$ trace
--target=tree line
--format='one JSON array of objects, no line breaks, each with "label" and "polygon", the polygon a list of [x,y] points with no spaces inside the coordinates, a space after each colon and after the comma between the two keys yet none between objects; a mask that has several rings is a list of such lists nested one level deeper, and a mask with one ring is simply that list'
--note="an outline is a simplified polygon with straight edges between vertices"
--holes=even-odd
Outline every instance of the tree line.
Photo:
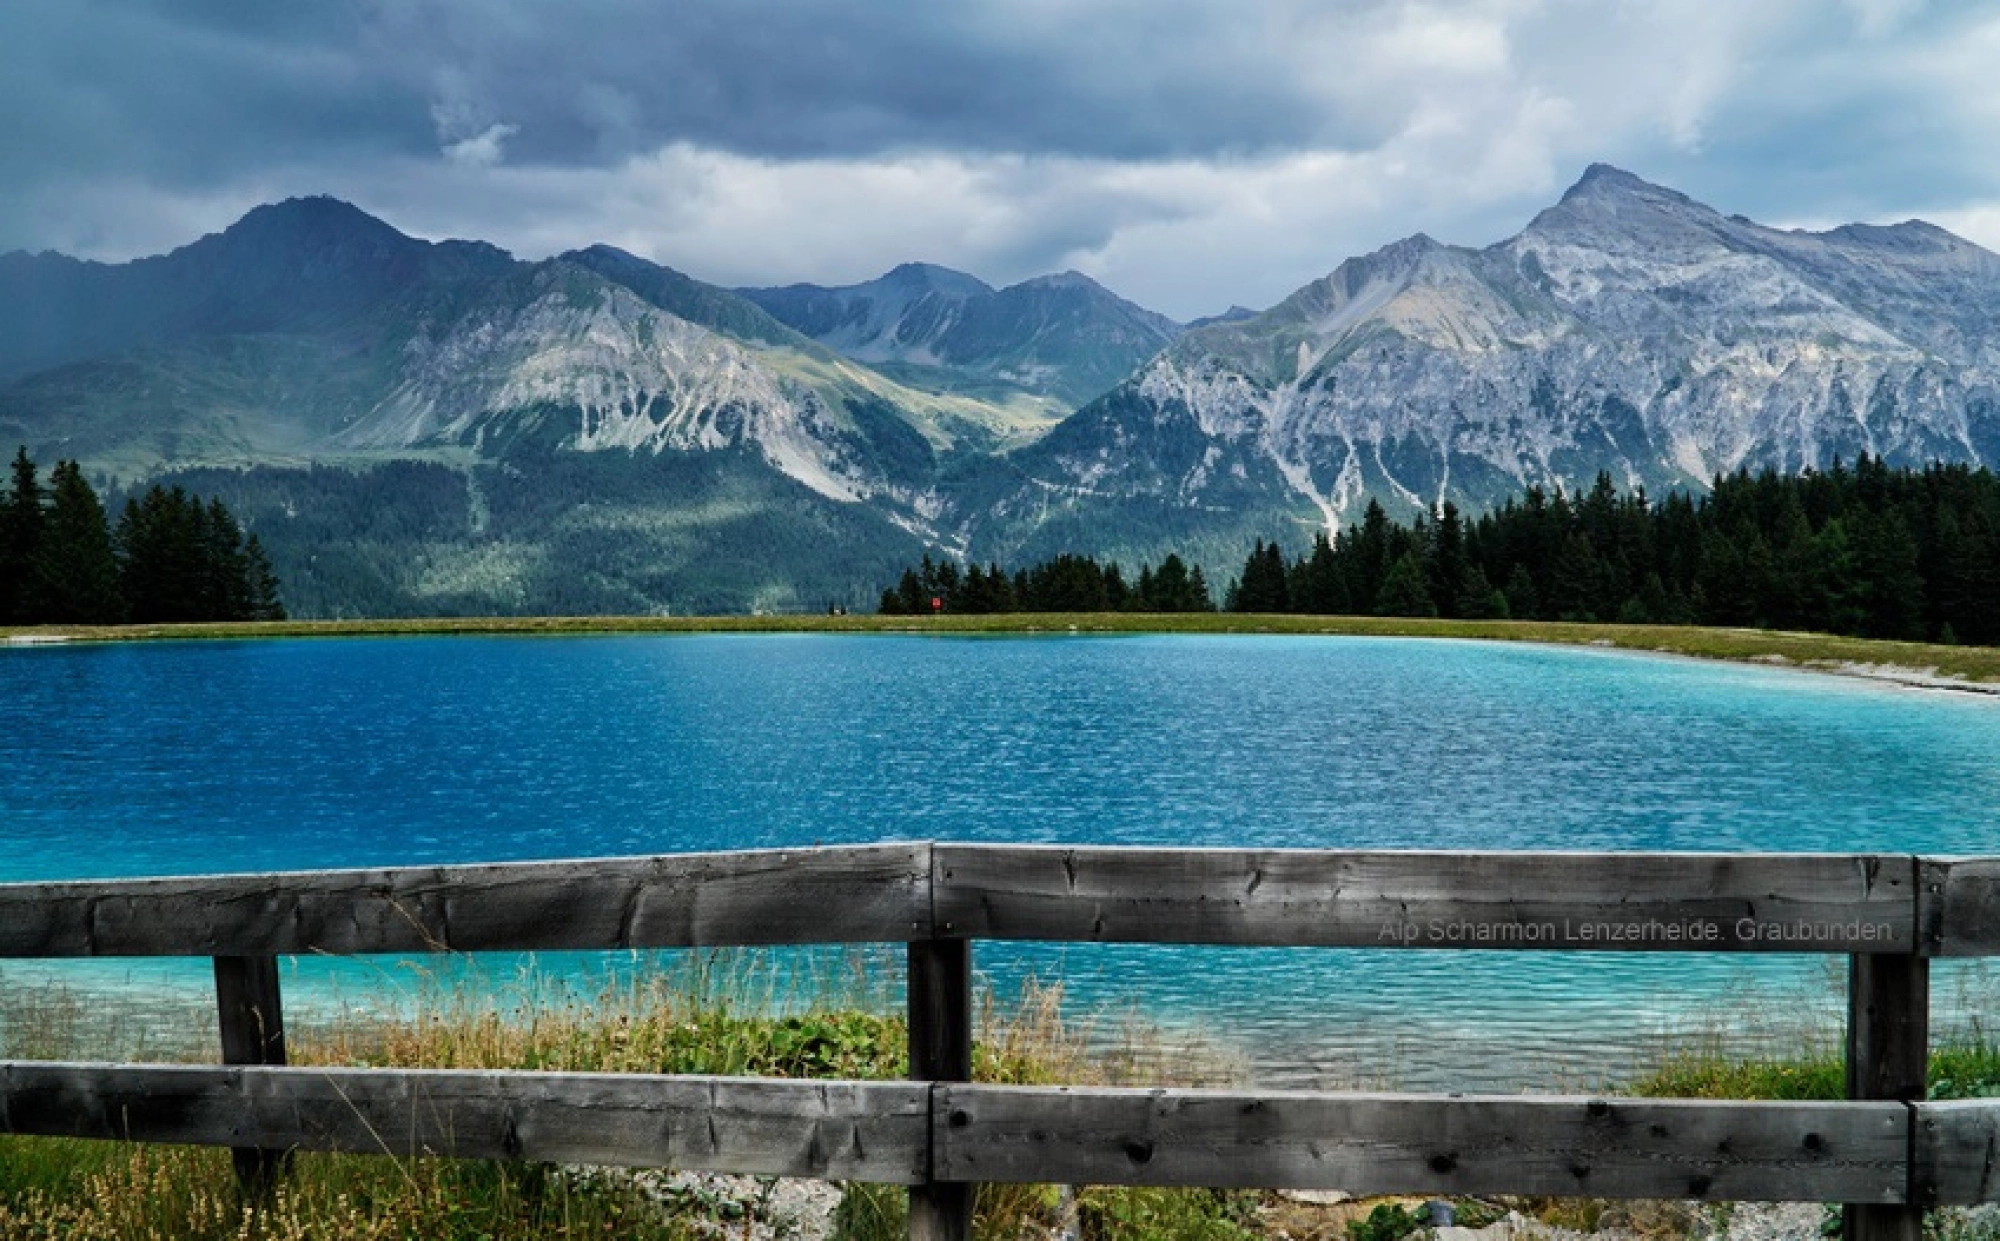
[{"label": "tree line", "polygon": [[1676,491],[1654,504],[1641,489],[1622,494],[1605,473],[1580,497],[1535,488],[1470,522],[1448,503],[1436,518],[1394,523],[1372,501],[1359,524],[1336,540],[1321,534],[1303,556],[1288,560],[1277,543],[1256,543],[1225,601],[1238,611],[1743,626],[1949,643],[2000,644],[2000,480],[1986,468],[1937,464],[1921,470],[1893,469],[1866,454],[1853,465],[1786,475],[1770,470],[1717,477],[1709,494],[1698,499]]},{"label": "tree line", "polygon": [[[1641,488],[1622,493],[1606,473],[1578,496],[1533,487],[1470,521],[1448,502],[1436,516],[1396,523],[1372,500],[1360,521],[1335,539],[1321,532],[1303,555],[1289,559],[1278,541],[1257,541],[1223,598],[1230,611],[1755,627],[1940,643],[2000,644],[2000,478],[1984,467],[1938,464],[1913,471],[1864,455],[1853,464],[1787,475],[1770,469],[1719,476],[1704,497],[1675,491],[1656,503]],[[1066,553],[1016,572],[927,556],[881,595],[885,615],[934,612],[1213,611],[1203,572],[1173,556],[1128,582],[1117,564]]]},{"label": "tree line", "polygon": [[924,556],[920,565],[905,570],[897,584],[883,591],[879,611],[889,615],[915,615],[943,611],[956,613],[1153,611],[1158,612],[1213,611],[1215,606],[1203,570],[1170,553],[1157,568],[1142,563],[1137,579],[1128,581],[1117,562],[1101,564],[1090,556],[1066,554],[1010,573],[995,562],[984,568],[975,562],[962,568],[956,561]]},{"label": "tree line", "polygon": [[155,487],[128,499],[114,528],[100,499],[75,461],[58,461],[45,484],[24,447],[13,461],[11,483],[0,511],[0,623],[15,625],[59,623],[101,624],[284,619],[279,584],[256,534],[247,535],[219,498],[204,501],[180,488]]}]

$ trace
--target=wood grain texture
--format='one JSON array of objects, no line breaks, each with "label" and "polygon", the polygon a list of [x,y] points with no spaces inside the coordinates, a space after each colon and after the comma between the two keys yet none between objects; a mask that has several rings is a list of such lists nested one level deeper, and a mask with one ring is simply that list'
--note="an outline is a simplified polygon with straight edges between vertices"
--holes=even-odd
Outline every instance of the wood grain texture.
[{"label": "wood grain texture", "polygon": [[[1847,1024],[1846,1092],[1849,1099],[1922,1100],[1926,1090],[1930,960],[1926,957],[1856,954],[1849,958],[1849,1008]],[[1843,1209],[1843,1241],[1923,1241],[1923,1207],[1914,1203],[1895,1205],[1848,1203]]]},{"label": "wood grain texture", "polygon": [[1929,959],[1914,956],[1902,957],[1858,954],[1850,958],[1847,1033],[1846,1093],[1849,1099],[1923,1099],[1926,1090],[1930,998]]},{"label": "wood grain texture", "polygon": [[1983,1099],[1916,1104],[1913,1143],[1913,1182],[1919,1205],[1928,1206],[2000,1202],[2000,1100]]},{"label": "wood grain texture", "polygon": [[1676,951],[1913,952],[1915,931],[1914,859],[1904,855],[1590,854],[1156,849],[938,844],[933,854],[938,933],[978,938],[1305,946]]},{"label": "wood grain texture", "polygon": [[1935,942],[1932,951],[1941,956],[2000,956],[2000,858],[1925,858],[1924,910],[1927,923],[1935,927]]},{"label": "wood grain texture", "polygon": [[939,1176],[960,1180],[1335,1189],[1359,1195],[1497,1193],[1633,1198],[1901,1202],[1906,1192],[1909,1110],[1896,1103],[1752,1103],[1539,1097],[1290,1094],[988,1086],[940,1086]]},{"label": "wood grain texture", "polygon": [[[261,957],[219,957],[213,962],[217,1000],[219,1041],[225,1065],[283,1065],[288,1061],[277,958]],[[285,1152],[240,1146],[232,1151],[232,1160],[240,1187],[252,1200],[265,1201],[274,1190],[286,1162]]]},{"label": "wood grain texture", "polygon": [[491,865],[240,875],[86,883],[0,884],[0,957],[341,954],[614,949],[694,946],[907,941],[929,935],[929,845],[900,844]]},{"label": "wood grain texture", "polygon": [[[908,945],[907,1002],[908,1055],[911,1078],[927,1082],[971,1080],[973,1035],[971,943],[967,940],[916,941]],[[939,1181],[933,1178],[909,1190],[907,1226],[909,1241],[963,1241],[970,1236],[973,1210],[972,1186],[963,1183]]]},{"label": "wood grain texture", "polygon": [[0,1132],[281,1150],[292,1149],[677,1168],[913,1184],[923,1177],[928,1143],[929,1088],[923,1084],[597,1074],[170,1066],[0,1062]]}]

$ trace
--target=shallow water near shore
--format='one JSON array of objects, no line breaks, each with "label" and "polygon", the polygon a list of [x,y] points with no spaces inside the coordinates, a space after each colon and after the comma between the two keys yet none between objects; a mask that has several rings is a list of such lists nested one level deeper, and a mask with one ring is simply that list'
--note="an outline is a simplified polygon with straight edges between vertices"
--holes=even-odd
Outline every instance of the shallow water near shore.
[{"label": "shallow water near shore", "polygon": [[[0,881],[614,855],[905,839],[1342,848],[1993,852],[2000,805],[2000,701],[1769,669],[1593,650],[1418,639],[1192,636],[649,635],[288,640],[0,650]],[[1127,1012],[1153,1031],[1154,1053],[1177,1057],[1181,1039],[1281,1084],[1477,1088],[1587,1086],[1648,1062],[1662,1046],[1710,1036],[1747,1051],[1837,1031],[1842,994],[1837,958],[1489,952],[1397,952],[980,945],[975,964],[1003,997],[1027,974],[1062,978],[1070,1005],[1113,1044]],[[0,986],[57,976],[94,990],[201,992],[205,964],[0,965]],[[294,1004],[397,1002],[394,964],[303,962],[291,966]],[[1993,989],[1979,968],[1938,971],[1938,1023],[1965,1022]],[[536,966],[564,972],[625,966],[548,957]]]}]

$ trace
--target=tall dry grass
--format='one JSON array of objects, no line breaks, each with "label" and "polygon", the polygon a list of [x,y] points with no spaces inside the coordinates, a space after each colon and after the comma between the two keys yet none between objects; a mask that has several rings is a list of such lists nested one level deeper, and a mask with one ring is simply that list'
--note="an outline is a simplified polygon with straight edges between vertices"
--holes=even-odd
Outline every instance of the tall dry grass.
[{"label": "tall dry grass", "polygon": [[[531,965],[495,979],[472,961],[421,972],[394,1010],[308,1015],[288,1031],[293,1064],[894,1079],[907,1073],[899,954],[795,955],[732,951],[690,954],[618,973],[591,990]],[[255,1210],[240,1198],[226,1150],[0,1137],[0,1239],[164,1239],[290,1241],[325,1238],[438,1238],[455,1241],[593,1237],[676,1238],[717,1235],[717,1220],[665,1210],[627,1177],[578,1175],[545,1165],[298,1153],[272,1200]],[[1080,1195],[1052,1186],[990,1186],[980,1191],[976,1229],[982,1239],[1042,1236],[1066,1222],[1094,1238],[1182,1236],[1230,1240],[1250,1198],[1197,1191],[1093,1190]],[[1089,1084],[1132,1081],[1132,1064],[1092,1052],[1093,1044],[1142,1048],[1147,1037],[1128,1028],[1108,1040],[1098,1024],[1066,1013],[1061,987],[1030,981],[1011,997],[981,992],[976,1020],[974,1078],[991,1082]],[[99,998],[53,987],[0,990],[0,1057],[34,1059],[101,1057],[117,1038]],[[854,1241],[902,1234],[902,1190],[850,1185],[838,1218],[839,1234]],[[188,1006],[184,1041],[168,1048],[156,1020],[125,1029],[126,1048],[154,1059],[213,1060],[212,1013]]]}]

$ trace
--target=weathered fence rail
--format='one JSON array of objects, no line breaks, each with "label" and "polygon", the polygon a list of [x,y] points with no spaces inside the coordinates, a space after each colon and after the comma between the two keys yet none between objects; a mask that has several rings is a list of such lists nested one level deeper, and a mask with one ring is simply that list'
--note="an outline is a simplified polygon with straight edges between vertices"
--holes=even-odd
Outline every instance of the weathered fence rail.
[{"label": "weathered fence rail", "polygon": [[[2000,1103],[1925,1101],[1930,958],[2000,954],[2000,860],[1876,855],[1623,854],[1159,849],[917,843],[565,862],[0,885],[0,957],[212,956],[224,1066],[156,1066],[0,1061],[0,1132],[230,1146],[246,1183],[269,1182],[293,1149],[693,1168],[909,1185],[912,1236],[965,1237],[975,1183],[1014,1181],[1845,1202],[1848,1238],[1919,1237],[1923,1208],[2000,1199]],[[1001,1087],[971,1084],[971,943],[983,939],[1434,949],[1823,953],[1849,957],[1848,1101],[1767,1103],[1575,1097]],[[863,942],[907,944],[911,1081],[886,1083],[603,1074],[287,1067],[278,955],[616,949]]]}]

